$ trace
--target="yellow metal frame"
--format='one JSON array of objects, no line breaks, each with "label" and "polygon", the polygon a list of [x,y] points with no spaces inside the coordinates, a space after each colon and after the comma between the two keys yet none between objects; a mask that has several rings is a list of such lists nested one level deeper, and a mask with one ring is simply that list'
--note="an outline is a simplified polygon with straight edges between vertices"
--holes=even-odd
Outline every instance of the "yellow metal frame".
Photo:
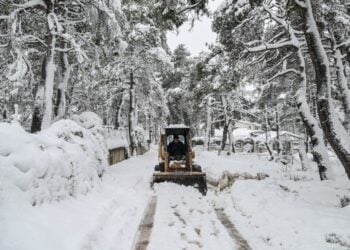
[{"label": "yellow metal frame", "polygon": [[[160,134],[160,140],[158,152],[158,157],[160,162],[164,162],[164,167],[165,172],[169,172],[170,168],[169,167],[169,155],[164,144],[166,136],[166,134]],[[189,172],[193,172],[193,159],[195,158],[195,154],[192,148],[191,143],[191,135],[189,135],[188,142],[188,148],[186,153],[187,157],[186,162],[188,164]],[[180,170],[186,171],[187,168],[183,169]],[[179,170],[179,168],[174,168],[177,170]]]}]

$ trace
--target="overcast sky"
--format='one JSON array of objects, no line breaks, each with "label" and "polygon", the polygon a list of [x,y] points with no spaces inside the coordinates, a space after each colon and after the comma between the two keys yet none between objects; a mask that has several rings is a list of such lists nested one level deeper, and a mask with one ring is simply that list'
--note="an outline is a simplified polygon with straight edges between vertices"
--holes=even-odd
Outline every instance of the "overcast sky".
[{"label": "overcast sky", "polygon": [[[216,38],[216,34],[211,30],[211,19],[207,17],[202,17],[200,21],[196,21],[192,30],[190,30],[191,26],[190,23],[186,23],[179,28],[179,33],[173,32],[168,32],[167,37],[169,47],[173,50],[177,45],[181,43],[185,44],[188,49],[192,55],[196,56],[202,51],[207,51],[206,43],[211,43],[215,42]],[[224,0],[209,0],[209,10],[214,11]]]}]

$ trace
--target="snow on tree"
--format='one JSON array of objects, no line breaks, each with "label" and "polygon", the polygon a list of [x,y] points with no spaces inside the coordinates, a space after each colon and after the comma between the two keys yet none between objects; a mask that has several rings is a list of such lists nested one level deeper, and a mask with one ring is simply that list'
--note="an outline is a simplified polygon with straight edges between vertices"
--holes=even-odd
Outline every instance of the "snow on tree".
[{"label": "snow on tree", "polygon": [[341,123],[336,114],[331,94],[331,76],[330,65],[324,45],[322,43],[320,32],[315,20],[314,12],[319,6],[319,4],[313,4],[308,0],[304,2],[296,1],[299,10],[303,13],[302,17],[304,31],[306,40],[315,71],[317,91],[317,108],[319,115],[321,125],[326,137],[345,169],[350,180],[350,137]]},{"label": "snow on tree", "polygon": [[[267,82],[280,82],[279,86],[286,81],[299,82],[301,87],[297,93],[299,111],[305,127],[312,139],[314,154],[322,157],[315,158],[319,166],[321,179],[325,178],[322,173],[328,161],[327,150],[323,143],[323,136],[317,125],[319,119],[323,132],[337,154],[346,170],[348,164],[346,159],[348,154],[348,135],[340,122],[334,107],[333,99],[330,91],[332,86],[328,56],[322,43],[310,1],[295,1],[295,5],[289,1],[280,1],[268,2],[260,1],[252,3],[247,1],[244,5],[239,1],[228,1],[218,12],[214,21],[214,28],[219,34],[220,41],[224,44],[224,49],[232,53],[232,60],[241,60],[247,58],[256,62],[249,65],[259,64],[268,69],[265,73]],[[317,117],[313,117],[306,98],[311,86],[306,82],[312,79],[312,73],[316,76],[315,82],[317,89]],[[346,98],[347,88],[342,74],[344,68],[338,59],[338,81],[345,89],[342,100],[345,113],[346,113]],[[304,13],[300,16],[301,12],[287,11],[292,5]],[[304,62],[311,57],[313,68]],[[241,35],[232,39],[232,33]],[[236,18],[228,19],[228,15],[232,15]],[[250,32],[245,32],[248,26]],[[248,51],[248,56],[242,46]],[[262,26],[256,25],[258,21]],[[229,45],[232,40],[234,45]],[[291,52],[296,50],[297,54]],[[254,53],[253,57],[249,56]]]}]

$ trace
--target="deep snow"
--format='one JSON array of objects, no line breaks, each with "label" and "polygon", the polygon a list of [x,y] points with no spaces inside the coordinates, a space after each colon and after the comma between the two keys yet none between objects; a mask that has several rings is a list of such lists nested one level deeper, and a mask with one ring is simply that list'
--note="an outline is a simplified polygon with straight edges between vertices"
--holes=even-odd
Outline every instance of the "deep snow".
[{"label": "deep snow", "polygon": [[[307,172],[302,171],[298,159],[294,159],[294,165],[284,166],[279,163],[268,161],[268,155],[248,154],[234,154],[230,156],[224,155],[218,157],[216,152],[198,152],[198,161],[213,180],[220,180],[220,176],[225,170],[231,173],[241,173],[241,178],[235,180],[232,186],[216,194],[209,192],[208,199],[214,200],[215,206],[224,209],[253,249],[350,249],[350,205],[343,207],[341,202],[350,198],[350,184],[342,167],[333,159],[332,163],[335,180],[320,182],[316,165],[312,164]],[[265,173],[270,176],[262,180],[251,179],[245,180],[261,172]]]},{"label": "deep snow", "polygon": [[30,134],[17,124],[0,123],[0,198],[16,202],[25,200],[33,205],[40,204],[46,202],[63,200],[68,197],[86,193],[99,184],[100,178],[108,164],[107,161],[108,153],[102,128],[102,120],[93,113],[86,112],[78,116],[74,116],[72,120],[61,120],[55,123],[48,129],[36,134]]},{"label": "deep snow", "polygon": [[[210,179],[220,180],[224,172],[239,173],[241,177],[220,191],[215,187],[211,187],[205,197],[192,187],[185,187],[170,183],[157,184],[152,191],[150,185],[153,169],[157,159],[156,146],[147,153],[127,160],[107,168],[100,182],[88,194],[81,194],[64,200],[47,202],[33,207],[30,203],[8,198],[11,194],[2,197],[0,201],[0,249],[8,250],[31,249],[35,250],[58,249],[131,249],[135,242],[136,233],[143,216],[150,197],[156,196],[158,200],[149,249],[236,249],[236,244],[215,214],[214,209],[221,207],[253,249],[350,249],[350,205],[341,208],[341,198],[349,197],[350,185],[343,172],[338,168],[335,181],[319,182],[316,166],[312,166],[307,172],[301,171],[297,159],[294,166],[284,167],[279,163],[267,161],[267,155],[246,154],[222,155],[218,156],[217,152],[203,152],[197,148],[197,163],[201,164]],[[254,176],[258,173],[266,173],[269,177],[262,180],[246,179]]]},{"label": "deep snow", "polygon": [[88,194],[58,202],[47,203],[34,207],[29,204],[18,201],[9,202],[2,200],[0,206],[0,249],[7,250],[40,250],[98,249],[130,249],[140,220],[149,197],[152,192],[150,188],[150,177],[153,170],[151,166],[155,156],[153,152],[142,156],[133,158],[108,168],[105,173],[100,184]]}]

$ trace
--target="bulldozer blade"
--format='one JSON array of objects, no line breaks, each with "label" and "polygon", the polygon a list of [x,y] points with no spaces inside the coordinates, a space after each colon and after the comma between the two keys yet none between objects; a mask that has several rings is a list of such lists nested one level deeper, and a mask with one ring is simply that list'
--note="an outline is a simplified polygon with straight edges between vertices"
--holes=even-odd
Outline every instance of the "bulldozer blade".
[{"label": "bulldozer blade", "polygon": [[157,173],[153,173],[153,183],[170,182],[186,186],[192,186],[196,188],[204,195],[206,195],[207,190],[206,175],[205,173],[197,172],[161,172]]}]

